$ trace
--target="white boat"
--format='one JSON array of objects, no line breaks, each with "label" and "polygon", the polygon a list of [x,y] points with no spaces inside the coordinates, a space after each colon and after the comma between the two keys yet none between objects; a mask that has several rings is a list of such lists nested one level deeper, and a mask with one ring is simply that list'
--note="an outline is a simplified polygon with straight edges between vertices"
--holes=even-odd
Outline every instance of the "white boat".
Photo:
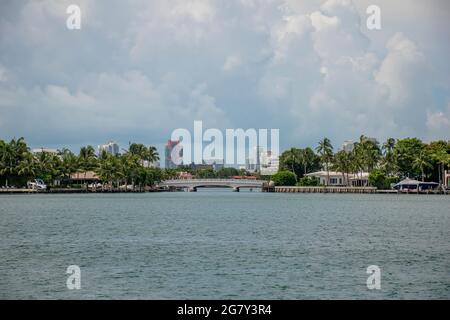
[{"label": "white boat", "polygon": [[36,179],[33,181],[29,181],[27,184],[28,188],[36,190],[46,190],[47,188],[47,186],[42,179]]}]

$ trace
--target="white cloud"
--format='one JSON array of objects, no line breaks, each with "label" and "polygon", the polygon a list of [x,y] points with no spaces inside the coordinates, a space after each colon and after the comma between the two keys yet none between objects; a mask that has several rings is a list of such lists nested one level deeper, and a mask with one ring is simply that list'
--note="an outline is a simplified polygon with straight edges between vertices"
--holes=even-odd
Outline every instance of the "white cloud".
[{"label": "white cloud", "polygon": [[440,111],[436,112],[427,111],[427,117],[426,124],[428,129],[428,133],[427,138],[432,139],[442,139],[449,136],[450,130],[450,102],[445,112]]},{"label": "white cloud", "polygon": [[236,68],[242,64],[242,62],[240,56],[236,55],[231,55],[227,57],[223,66],[223,70],[226,71],[230,71]]},{"label": "white cloud", "polygon": [[419,90],[423,93],[427,85],[422,80],[426,75],[426,70],[425,57],[418,49],[415,43],[409,39],[402,33],[396,33],[388,42],[386,46],[388,50],[387,54],[376,77],[377,82],[387,87],[389,91],[389,102],[392,107],[402,107],[413,99]]},{"label": "white cloud", "polygon": [[85,0],[78,2],[82,8],[82,30],[70,33],[65,26],[65,7],[70,1],[27,1],[19,2],[5,2],[0,13],[0,136],[25,136],[29,139],[68,141],[111,138],[116,134],[131,139],[135,137],[164,140],[173,127],[189,127],[194,119],[203,120],[211,126],[281,128],[281,146],[315,144],[320,137],[329,136],[335,143],[357,137],[362,133],[383,138],[387,137],[418,136],[424,138],[431,135],[449,138],[448,124],[449,112],[441,102],[450,100],[449,43],[445,41],[450,20],[443,19],[446,4],[440,0],[432,0],[439,9],[428,9],[417,0],[409,0],[407,6],[380,0],[383,15],[382,30],[374,32],[365,31],[366,8],[370,1],[330,0],[303,1],[287,0],[254,1],[250,0],[221,1],[189,0],[152,1],[138,0],[125,4],[121,1],[95,2]]}]

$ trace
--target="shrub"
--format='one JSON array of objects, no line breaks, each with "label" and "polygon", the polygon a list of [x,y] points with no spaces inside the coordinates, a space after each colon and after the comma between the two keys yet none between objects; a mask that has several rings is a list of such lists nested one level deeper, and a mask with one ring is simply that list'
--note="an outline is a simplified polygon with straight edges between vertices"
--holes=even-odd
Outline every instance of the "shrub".
[{"label": "shrub", "polygon": [[275,184],[277,186],[294,186],[296,183],[296,175],[293,173],[289,171],[279,171],[279,172],[272,176],[272,180]]},{"label": "shrub", "polygon": [[297,184],[297,186],[319,186],[320,184],[320,180],[314,177],[307,177],[307,176],[300,179],[299,180]]},{"label": "shrub", "polygon": [[375,170],[370,173],[368,180],[369,179],[370,184],[378,189],[382,189],[386,190],[391,188],[391,184],[394,183],[398,182],[398,178],[396,177],[387,176],[385,173],[379,170]]}]

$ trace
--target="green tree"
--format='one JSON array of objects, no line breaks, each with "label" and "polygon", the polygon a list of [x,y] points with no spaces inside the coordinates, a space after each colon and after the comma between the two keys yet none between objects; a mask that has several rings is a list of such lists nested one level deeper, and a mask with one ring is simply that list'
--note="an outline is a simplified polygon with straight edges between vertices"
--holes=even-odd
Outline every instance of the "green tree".
[{"label": "green tree", "polygon": [[108,185],[110,190],[114,189],[113,188],[114,182],[117,182],[117,185],[119,185],[118,181],[122,179],[124,175],[122,163],[119,158],[105,152],[101,154],[98,162],[98,166],[94,169],[96,173],[102,181],[103,183]]},{"label": "green tree", "polygon": [[339,153],[338,151],[334,157],[333,166],[332,166],[334,170],[341,172],[343,177],[343,181],[345,181],[347,186],[348,186],[349,182],[349,174],[352,170],[351,155],[350,153],[343,150],[339,151]]},{"label": "green tree", "polygon": [[388,176],[382,171],[378,169],[372,171],[369,175],[369,182],[370,184],[378,189],[385,190],[390,189],[392,183],[396,183],[399,179],[396,177]]},{"label": "green tree", "polygon": [[27,178],[27,179],[36,177],[37,172],[36,167],[36,163],[34,158],[32,154],[31,153],[27,153],[24,157],[19,163],[17,167],[17,172],[19,176],[22,176]]},{"label": "green tree", "polygon": [[393,175],[397,173],[397,167],[396,160],[394,154],[394,150],[396,142],[396,140],[392,138],[388,138],[382,147],[383,157],[381,160],[381,165],[383,169],[386,173],[388,175]]},{"label": "green tree", "polygon": [[286,170],[284,171],[280,171],[271,177],[272,181],[278,186],[292,186],[296,185],[297,178],[295,174],[295,173]]},{"label": "green tree", "polygon": [[95,153],[95,149],[91,146],[90,145],[81,148],[78,157],[79,169],[84,171],[86,174],[86,171],[91,171],[95,169],[97,164],[96,162],[97,158],[96,154]]},{"label": "green tree", "polygon": [[319,186],[320,184],[320,180],[314,177],[305,176],[301,178],[300,178],[298,182],[297,181],[297,186]]},{"label": "green tree", "polygon": [[239,176],[240,174],[239,170],[235,169],[237,168],[228,167],[227,168],[223,168],[217,171],[217,177],[220,178],[229,178],[233,176]]},{"label": "green tree", "polygon": [[425,175],[426,177],[425,170],[428,168],[432,168],[431,157],[427,152],[426,149],[422,149],[416,156],[414,159],[412,166],[415,169],[419,169],[421,173],[421,177],[422,181],[425,181]]},{"label": "green tree", "polygon": [[414,168],[413,163],[418,154],[424,149],[424,145],[420,139],[414,138],[407,138],[398,140],[394,148],[394,154],[395,160],[397,164],[399,173],[403,176],[414,177],[418,177],[421,175],[420,168]]},{"label": "green tree", "polygon": [[52,153],[42,151],[35,154],[35,161],[36,171],[37,175],[43,179],[47,184],[50,184],[61,175],[59,169],[61,166],[61,162],[60,158],[56,155]]},{"label": "green tree", "polygon": [[63,148],[63,149],[58,151],[58,154],[61,160],[60,164],[60,168],[59,171],[63,178],[69,179],[72,174],[76,173],[79,169],[78,157],[71,151],[67,148]]},{"label": "green tree", "polygon": [[441,185],[443,181],[443,176],[446,164],[448,167],[450,164],[450,143],[440,140],[438,141],[432,141],[425,147],[428,153],[431,157],[431,161],[434,169],[431,175],[438,180]]},{"label": "green tree", "polygon": [[280,157],[280,162],[279,171],[288,170],[297,175],[301,174],[302,170],[302,158],[301,150],[297,148],[292,148],[288,150],[283,152]]},{"label": "green tree", "polygon": [[327,177],[326,184],[327,186],[329,183],[329,167],[332,161],[333,157],[333,147],[330,140],[327,138],[322,139],[324,140],[319,141],[318,145],[316,148],[316,150],[320,157],[321,162],[325,169],[327,173]]},{"label": "green tree", "polygon": [[369,139],[365,136],[361,134],[359,142],[355,143],[355,147],[354,150],[361,170],[365,171],[370,173],[377,165],[381,157],[381,150],[378,145],[378,142],[373,141]]},{"label": "green tree", "polygon": [[29,152],[29,148],[27,146],[23,137],[17,139],[13,139],[8,143],[1,140],[0,145],[0,176],[5,177],[5,185],[8,186],[8,179],[13,178],[18,175],[19,163],[26,158]]}]

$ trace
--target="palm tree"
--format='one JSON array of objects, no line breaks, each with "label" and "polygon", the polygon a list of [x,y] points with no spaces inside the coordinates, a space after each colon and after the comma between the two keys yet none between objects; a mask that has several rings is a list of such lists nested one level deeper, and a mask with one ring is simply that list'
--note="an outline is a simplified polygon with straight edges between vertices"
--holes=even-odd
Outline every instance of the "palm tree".
[{"label": "palm tree", "polygon": [[150,162],[154,162],[160,160],[159,153],[158,155],[157,148],[153,146],[149,146],[148,149],[148,156],[147,160]]},{"label": "palm tree", "polygon": [[[84,171],[84,177],[86,181],[86,177],[87,171],[91,171],[95,169],[96,167],[96,162],[97,158],[95,154],[95,149],[91,146],[89,145],[85,147],[81,147],[78,158],[79,168],[80,169]],[[86,183],[86,190],[88,189],[88,185]]]},{"label": "palm tree", "polygon": [[44,151],[42,152],[38,152],[35,157],[36,165],[36,170],[37,174],[41,177],[47,182],[52,182],[55,177],[59,176],[61,166],[61,162],[60,158],[56,155]]},{"label": "palm tree", "polygon": [[381,151],[378,145],[378,143],[368,139],[366,136],[362,135],[361,134],[359,142],[355,143],[355,148],[361,162],[362,169],[370,173],[377,165],[379,160],[381,156]]},{"label": "palm tree", "polygon": [[395,146],[396,140],[393,138],[388,138],[386,142],[385,143],[384,142],[382,147],[384,155],[391,154],[393,151]]},{"label": "palm tree", "polygon": [[69,149],[63,148],[64,149],[58,151],[58,154],[61,159],[60,172],[64,179],[65,178],[70,178],[70,177],[73,173],[77,172],[79,168],[79,164],[78,157],[71,151]]},{"label": "palm tree", "polygon": [[326,185],[330,184],[329,183],[329,166],[332,161],[333,155],[333,147],[330,140],[327,138],[322,139],[324,140],[319,141],[317,148],[316,146],[316,151],[317,151],[320,157],[322,163],[325,167],[327,174],[327,180]]},{"label": "palm tree", "polygon": [[107,183],[109,186],[111,192],[113,187],[113,182],[122,179],[123,175],[123,169],[119,158],[105,152],[103,154],[102,152],[99,161],[98,166],[95,170],[96,174],[99,176],[103,183]]},{"label": "palm tree", "polygon": [[133,144],[130,144],[128,153],[134,156],[137,156],[140,160],[142,165],[144,165],[145,160],[149,163],[151,163],[159,160],[159,155],[155,146],[144,147],[146,146],[142,144],[131,143]]},{"label": "palm tree", "polygon": [[8,186],[8,177],[17,175],[18,166],[21,161],[26,157],[29,152],[29,150],[25,142],[23,136],[17,140],[14,138],[8,143],[1,141],[0,146],[0,175],[5,176],[5,185]]},{"label": "palm tree", "polygon": [[[291,170],[296,176],[295,172],[295,168],[294,170],[295,165],[300,163],[301,161],[301,155],[300,150],[295,148],[291,148],[289,151],[289,160],[291,164]],[[296,179],[297,181],[297,176]]]},{"label": "palm tree", "polygon": [[334,156],[334,160],[333,165],[334,170],[342,172],[343,180],[348,187],[349,184],[349,173],[351,170],[351,158],[350,153],[347,152],[343,150],[341,150]]},{"label": "palm tree", "polygon": [[28,153],[22,161],[20,161],[17,167],[17,171],[18,175],[26,177],[35,177],[37,172],[36,167],[36,163],[34,158],[32,154]]},{"label": "palm tree", "polygon": [[86,176],[86,171],[93,170],[94,167],[95,169],[95,165],[96,157],[95,150],[92,146],[88,145],[90,146],[82,147],[80,150],[78,158],[80,167],[80,169],[84,170]]},{"label": "palm tree", "polygon": [[308,167],[310,167],[313,165],[315,156],[313,151],[308,147],[307,148],[299,150],[300,154],[300,161],[303,167],[303,175],[306,175],[308,172]]},{"label": "palm tree", "polygon": [[396,145],[396,140],[392,138],[388,138],[386,142],[384,143],[383,144],[382,149],[384,157],[382,160],[382,164],[386,173],[389,175],[391,175],[395,172],[397,167],[396,166],[394,153],[395,143]]},{"label": "palm tree", "polygon": [[420,169],[421,172],[422,182],[425,180],[425,169],[427,168],[431,168],[433,167],[430,161],[430,157],[429,156],[424,149],[420,153],[419,152],[413,162],[413,168]]}]

